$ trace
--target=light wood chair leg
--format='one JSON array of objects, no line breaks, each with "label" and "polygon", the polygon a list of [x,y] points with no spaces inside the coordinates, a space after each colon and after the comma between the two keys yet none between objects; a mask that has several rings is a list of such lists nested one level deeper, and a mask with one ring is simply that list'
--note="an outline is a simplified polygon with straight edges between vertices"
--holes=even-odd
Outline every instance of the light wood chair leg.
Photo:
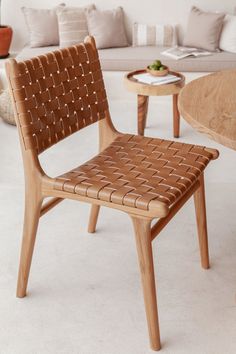
[{"label": "light wood chair leg", "polygon": [[24,223],[22,245],[21,250],[19,270],[18,274],[17,293],[17,297],[23,298],[22,297],[26,296],[27,285],[31,264],[34,247],[38,225],[39,220],[40,216],[40,212],[42,204],[42,200],[34,200],[32,193],[26,196],[25,204],[25,208]]},{"label": "light wood chair leg", "polygon": [[179,138],[180,132],[180,114],[178,108],[178,94],[174,94],[173,97],[173,134],[175,138]]},{"label": "light wood chair leg", "polygon": [[159,326],[157,304],[156,292],[154,271],[153,258],[151,239],[151,220],[147,219],[141,219],[136,217],[132,217],[136,238],[137,251],[139,260],[142,282],[144,298],[148,327],[149,331],[150,343],[152,349],[157,351],[161,349],[160,339]]},{"label": "light wood chair leg", "polygon": [[199,179],[200,183],[200,187],[198,188],[194,194],[194,199],[196,216],[198,233],[200,251],[201,259],[201,264],[204,269],[208,269],[210,267],[209,260],[208,242],[207,225],[206,209],[205,198],[204,177],[203,173],[202,173]]},{"label": "light wood chair leg", "polygon": [[143,136],[146,125],[148,109],[149,96],[140,95],[139,94],[137,98],[138,100],[138,134]]},{"label": "light wood chair leg", "polygon": [[93,204],[91,207],[89,222],[88,227],[88,232],[90,233],[94,233],[96,230],[96,226],[97,222],[100,209],[100,206],[98,205]]}]

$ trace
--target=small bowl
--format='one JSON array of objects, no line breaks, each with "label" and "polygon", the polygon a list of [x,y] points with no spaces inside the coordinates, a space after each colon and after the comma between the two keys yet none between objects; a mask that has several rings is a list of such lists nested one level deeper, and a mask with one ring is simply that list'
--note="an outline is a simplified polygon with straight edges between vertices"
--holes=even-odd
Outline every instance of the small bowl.
[{"label": "small bowl", "polygon": [[150,75],[158,77],[166,76],[169,72],[169,68],[168,67],[163,65],[165,69],[163,70],[162,71],[149,69],[149,67],[146,68],[146,70]]}]

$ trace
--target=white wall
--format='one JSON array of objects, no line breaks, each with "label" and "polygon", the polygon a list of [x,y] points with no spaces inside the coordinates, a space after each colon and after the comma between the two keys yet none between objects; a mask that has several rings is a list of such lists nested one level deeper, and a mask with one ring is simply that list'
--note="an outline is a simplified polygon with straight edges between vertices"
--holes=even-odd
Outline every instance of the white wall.
[{"label": "white wall", "polygon": [[[103,9],[113,8],[119,6],[123,6],[126,16],[126,21],[130,39],[131,37],[131,31],[130,31],[132,22],[137,21],[145,23],[164,23],[181,24],[182,32],[186,25],[188,13],[191,6],[195,5],[205,10],[218,11],[224,11],[229,13],[233,13],[234,6],[236,6],[235,0],[151,0],[140,1],[134,0],[95,0],[94,2],[98,8]],[[14,33],[13,45],[12,49],[18,49],[22,47],[27,39],[26,32],[27,34],[23,16],[20,10],[21,6],[44,8],[56,5],[63,1],[57,0],[2,0],[2,23],[10,25],[13,27]],[[67,5],[79,6],[93,2],[88,0],[64,0]]]}]

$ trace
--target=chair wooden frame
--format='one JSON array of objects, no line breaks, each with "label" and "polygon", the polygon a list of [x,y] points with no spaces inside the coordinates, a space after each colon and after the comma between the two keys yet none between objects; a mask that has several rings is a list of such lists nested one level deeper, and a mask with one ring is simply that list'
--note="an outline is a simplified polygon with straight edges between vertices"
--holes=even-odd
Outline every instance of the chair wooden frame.
[{"label": "chair wooden frame", "polygon": [[[143,210],[122,205],[115,204],[71,193],[55,190],[53,187],[55,180],[47,175],[42,168],[40,164],[37,151],[34,149],[26,149],[18,117],[18,113],[15,102],[11,79],[12,73],[17,69],[17,63],[14,59],[10,59],[6,65],[6,70],[19,133],[23,158],[25,177],[25,210],[23,236],[18,278],[17,291],[17,296],[21,298],[26,296],[27,286],[37,230],[40,217],[41,217],[63,200],[69,198],[89,203],[92,205],[88,229],[89,232],[95,232],[100,206],[107,206],[121,210],[129,214],[132,219],[136,238],[136,243],[142,281],[147,320],[151,347],[154,351],[161,349],[156,293],[153,259],[152,248],[152,242],[190,197],[194,195],[202,267],[205,269],[209,268],[208,242],[204,186],[204,177],[202,172],[198,179],[184,195],[171,208],[167,208],[166,205],[159,203],[156,207],[149,210]],[[108,108],[105,113],[105,119],[99,120],[99,130],[100,152],[108,146],[118,137],[122,135],[113,127]],[[86,40],[96,52],[96,46],[93,38],[89,36]],[[215,159],[218,154],[216,150],[208,149]],[[151,227],[152,220],[158,218],[160,219]],[[47,198],[51,198],[46,203],[43,201]]]}]

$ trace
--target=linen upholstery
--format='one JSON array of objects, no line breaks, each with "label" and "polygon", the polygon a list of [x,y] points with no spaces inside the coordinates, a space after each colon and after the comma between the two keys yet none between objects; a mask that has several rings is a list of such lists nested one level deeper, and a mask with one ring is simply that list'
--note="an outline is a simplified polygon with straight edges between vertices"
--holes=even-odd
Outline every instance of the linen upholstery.
[{"label": "linen upholstery", "polygon": [[236,53],[236,16],[228,15],[225,18],[219,44],[219,48],[222,50],[227,51],[232,53]]},{"label": "linen upholstery", "polygon": [[29,39],[29,45],[32,47],[39,47],[53,45],[58,45],[59,43],[58,23],[57,21],[56,10],[61,8],[65,6],[63,3],[52,9],[42,9],[22,7],[22,12],[23,12],[28,29],[30,38]]},{"label": "linen upholstery", "polygon": [[[128,71],[135,70],[138,68],[144,68],[152,62],[154,58],[160,58],[162,62],[169,66],[171,70],[183,72],[208,72],[229,69],[236,69],[236,54],[227,52],[216,52],[209,56],[194,58],[187,58],[183,60],[176,60],[162,55],[161,52],[168,48],[164,47],[146,46],[148,47],[130,47],[118,48],[102,49],[98,51],[102,69],[105,71]],[[22,61],[38,55],[42,55],[50,51],[55,50],[56,47],[34,48],[25,47],[18,55],[15,59]]]},{"label": "linen upholstery", "polygon": [[176,29],[174,26],[170,25],[163,25],[159,24],[155,25],[149,25],[138,23],[134,23],[133,26],[132,42],[133,46],[163,46],[170,47],[176,45],[177,43]]},{"label": "linen upholstery", "polygon": [[97,47],[99,49],[106,48],[123,47],[128,46],[128,41],[126,35],[124,24],[124,15],[123,10],[120,6],[116,9],[112,10],[100,11],[96,9],[90,9],[86,11],[87,23],[88,24],[89,34],[95,38]]},{"label": "linen upholstery", "polygon": [[226,14],[220,13],[215,13],[205,12],[201,10],[194,6],[191,10],[189,15],[187,28],[183,43],[184,46],[187,46],[201,48],[213,52],[219,50],[219,41],[225,15]]},{"label": "linen upholstery", "polygon": [[84,41],[85,38],[88,34],[87,20],[86,19],[85,12],[86,10],[95,8],[95,5],[91,4],[86,7],[69,7],[67,6],[58,10],[57,12],[59,32],[60,46],[62,48],[72,46]]}]

